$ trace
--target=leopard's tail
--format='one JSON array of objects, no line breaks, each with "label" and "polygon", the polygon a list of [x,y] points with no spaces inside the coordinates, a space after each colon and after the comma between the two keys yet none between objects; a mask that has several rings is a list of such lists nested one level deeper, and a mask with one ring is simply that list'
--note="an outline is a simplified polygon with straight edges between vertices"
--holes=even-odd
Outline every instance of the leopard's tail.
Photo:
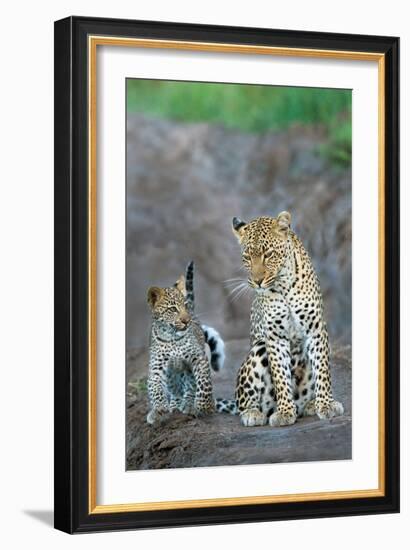
[{"label": "leopard's tail", "polygon": [[190,261],[186,268],[185,278],[186,298],[187,307],[188,311],[192,314],[194,313],[195,300],[194,291],[194,262]]},{"label": "leopard's tail", "polygon": [[230,399],[216,398],[215,401],[215,406],[216,412],[221,413],[227,413],[232,415],[236,415],[239,413],[236,400],[234,399]]},{"label": "leopard's tail", "polygon": [[[202,324],[206,345],[207,343],[207,353],[211,366],[214,371],[218,371],[223,367],[225,358],[225,352],[224,350],[225,346],[222,338],[218,332],[213,328]],[[185,278],[186,302],[188,311],[193,315],[195,307],[194,282],[194,262],[190,261],[186,268]]]},{"label": "leopard's tail", "polygon": [[225,345],[223,340],[219,333],[213,328],[205,325],[201,325],[204,333],[205,341],[207,345],[208,358],[210,362],[212,369],[217,372],[222,369],[225,359]]}]

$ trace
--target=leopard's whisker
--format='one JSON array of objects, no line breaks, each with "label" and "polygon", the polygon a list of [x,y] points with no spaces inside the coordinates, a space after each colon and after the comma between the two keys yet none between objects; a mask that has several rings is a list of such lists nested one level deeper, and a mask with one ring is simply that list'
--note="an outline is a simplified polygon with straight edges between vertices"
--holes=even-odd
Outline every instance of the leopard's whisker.
[{"label": "leopard's whisker", "polygon": [[238,300],[240,296],[244,294],[248,291],[248,287],[247,283],[243,282],[241,284],[236,287],[229,293],[228,297],[229,299],[232,303]]},{"label": "leopard's whisker", "polygon": [[229,289],[231,287],[235,287],[239,284],[246,284],[246,281],[243,280],[237,281],[229,283],[227,284],[226,282],[224,286]]},{"label": "leopard's whisker", "polygon": [[228,294],[228,298],[233,296],[234,295],[238,292],[242,290],[246,283],[242,282],[240,283],[232,289],[230,290]]},{"label": "leopard's whisker", "polygon": [[239,298],[247,293],[248,288],[245,286],[243,287],[242,287],[236,295],[232,297],[232,303],[233,303],[239,300]]},{"label": "leopard's whisker", "polygon": [[243,283],[247,281],[246,280],[242,278],[232,278],[234,279],[229,279],[225,281],[223,281],[223,285],[229,287],[229,286],[233,286],[239,283]]}]

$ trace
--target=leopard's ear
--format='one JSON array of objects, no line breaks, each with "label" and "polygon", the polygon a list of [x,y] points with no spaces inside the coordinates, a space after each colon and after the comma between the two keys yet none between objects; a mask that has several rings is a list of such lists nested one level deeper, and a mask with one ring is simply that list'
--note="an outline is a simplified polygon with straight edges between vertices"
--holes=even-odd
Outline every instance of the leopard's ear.
[{"label": "leopard's ear", "polygon": [[237,238],[239,242],[241,242],[244,235],[245,230],[247,224],[235,216],[232,221],[232,229],[234,234]]},{"label": "leopard's ear", "polygon": [[174,286],[184,295],[182,296],[186,296],[187,292],[186,289],[186,285],[185,276],[183,275],[181,275],[176,282]]},{"label": "leopard's ear", "polygon": [[147,296],[147,300],[152,309],[153,308],[154,308],[162,296],[164,291],[161,288],[157,287],[150,287],[148,290]]},{"label": "leopard's ear", "polygon": [[277,215],[277,228],[286,235],[290,228],[291,222],[291,216],[289,212],[285,211],[282,212]]}]

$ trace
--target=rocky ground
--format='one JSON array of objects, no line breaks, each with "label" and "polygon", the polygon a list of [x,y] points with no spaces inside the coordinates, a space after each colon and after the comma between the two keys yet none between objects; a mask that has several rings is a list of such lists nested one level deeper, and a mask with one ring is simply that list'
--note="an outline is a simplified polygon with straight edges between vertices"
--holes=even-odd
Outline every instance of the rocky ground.
[{"label": "rocky ground", "polygon": [[[196,418],[175,414],[160,425],[150,426],[145,422],[148,406],[146,387],[147,365],[147,351],[142,348],[129,350],[127,358],[127,378],[128,382],[127,405],[127,469],[148,469],[290,462],[351,459],[351,347],[337,347],[332,352],[331,367],[335,398],[344,404],[345,412],[343,416],[327,421],[320,420],[316,417],[299,419],[295,425],[281,428],[261,427],[246,428],[241,426],[238,417],[219,413],[205,418]],[[233,397],[236,372],[247,350],[248,339],[230,340],[226,343],[227,359],[224,369],[214,375],[215,396]]]}]

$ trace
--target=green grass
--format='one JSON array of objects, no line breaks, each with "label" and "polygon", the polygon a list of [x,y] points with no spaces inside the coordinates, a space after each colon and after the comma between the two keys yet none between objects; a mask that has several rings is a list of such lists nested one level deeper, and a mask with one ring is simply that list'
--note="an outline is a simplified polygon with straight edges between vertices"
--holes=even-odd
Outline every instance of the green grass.
[{"label": "green grass", "polygon": [[133,382],[128,382],[128,393],[133,394],[131,393],[138,394],[146,394],[147,392],[147,377],[142,377]]},{"label": "green grass", "polygon": [[351,91],[317,88],[277,87],[269,86],[144,80],[128,79],[127,84],[127,107],[128,111],[184,122],[204,122],[216,124],[249,132],[262,132],[286,129],[294,125],[323,125],[329,136],[329,147],[324,147],[320,152],[333,162],[342,165],[350,163],[351,133]]},{"label": "green grass", "polygon": [[337,121],[330,126],[328,133],[329,137],[328,142],[319,148],[319,153],[326,158],[333,164],[340,167],[350,166],[351,164],[352,151],[351,147],[352,141],[352,132],[351,117],[347,120]]}]

